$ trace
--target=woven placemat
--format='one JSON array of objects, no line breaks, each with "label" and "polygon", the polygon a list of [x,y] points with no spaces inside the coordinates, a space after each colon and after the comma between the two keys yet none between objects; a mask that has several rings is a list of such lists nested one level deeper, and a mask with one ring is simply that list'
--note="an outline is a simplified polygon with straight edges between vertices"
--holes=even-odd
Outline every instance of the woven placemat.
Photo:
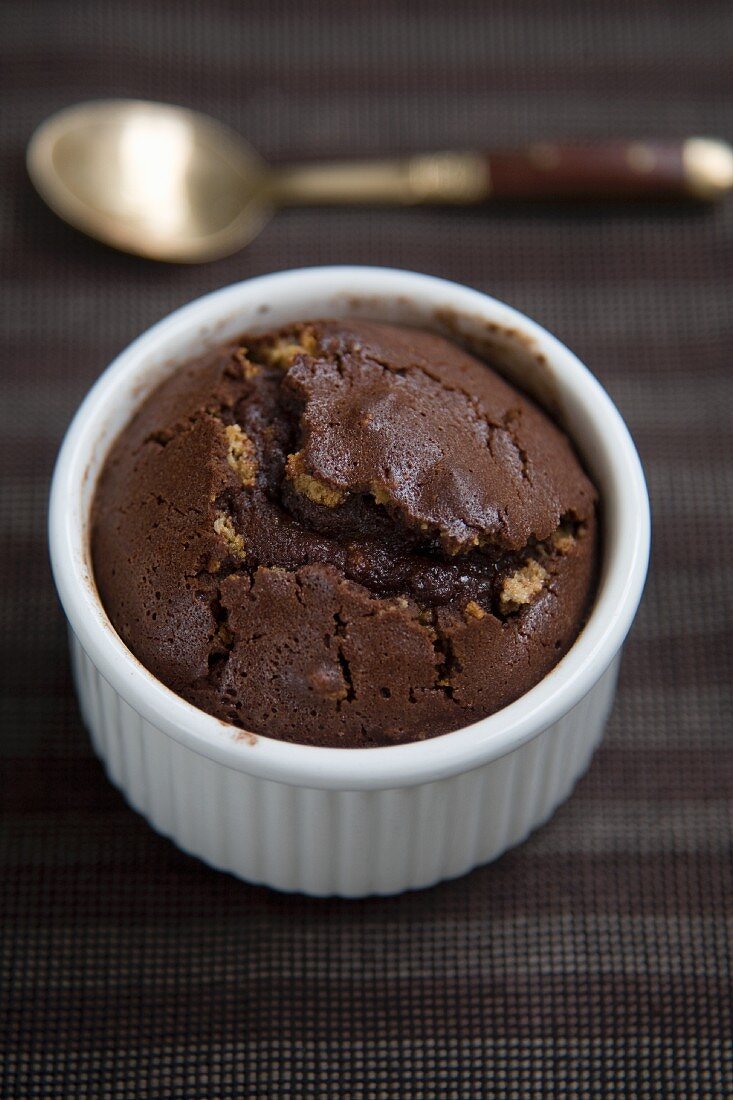
[{"label": "woven placemat", "polygon": [[[515,142],[560,135],[728,133],[733,123],[730,4],[614,0],[390,3],[136,0],[76,3],[17,0],[3,4],[0,224],[3,354],[0,368],[2,736],[2,1095],[15,1098],[382,1098],[723,1097],[733,1092],[731,975],[733,751],[731,713],[733,548],[732,339],[733,203],[710,213],[674,207],[604,210],[284,212],[246,252],[213,265],[171,269],[114,253],[77,235],[45,210],[26,181],[22,152],[34,125],[59,106],[94,96],[135,95],[195,105],[239,128],[270,160]],[[48,479],[63,430],[84,392],[115,353],[148,324],[192,297],[250,274],[329,261],[386,264],[436,273],[489,291],[533,315],[579,352],[606,385],[631,425],[648,473],[654,512],[654,554],[647,592],[626,652],[618,699],[605,742],[574,795],[548,826],[494,865],[425,893],[359,903],[303,900],[248,887],[181,854],[124,805],[93,756],[72,696],[63,621],[49,577],[44,530]]]}]

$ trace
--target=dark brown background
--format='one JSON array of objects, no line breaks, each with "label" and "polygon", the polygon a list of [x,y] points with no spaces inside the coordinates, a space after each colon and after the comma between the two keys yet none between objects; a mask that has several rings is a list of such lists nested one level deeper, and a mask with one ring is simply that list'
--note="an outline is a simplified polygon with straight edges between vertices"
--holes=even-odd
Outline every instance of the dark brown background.
[{"label": "dark brown background", "polygon": [[[103,94],[157,97],[201,108],[240,128],[268,158],[366,153],[567,136],[732,133],[731,4],[629,0],[389,3],[183,2],[3,3],[0,229],[3,336],[0,448],[2,475],[0,606],[3,691],[2,976],[6,1050],[1,1071],[5,1097],[337,1097],[370,1098],[722,1097],[733,1088],[731,986],[731,593],[733,578],[731,403],[733,203],[708,214],[682,208],[490,212],[291,212],[282,214],[246,253],[210,266],[174,269],[118,255],[80,237],[45,210],[26,182],[22,150],[35,124],[63,104]],[[646,597],[627,650],[619,697],[604,745],[570,802],[525,846],[461,881],[396,899],[349,903],[283,897],[210,871],[155,835],[108,784],[81,727],[70,685],[63,623],[47,569],[44,526],[48,478],[63,429],[88,386],[119,348],[169,309],[219,285],[272,269],[330,262],[382,263],[436,273],[493,292],[539,319],[583,356],[621,407],[641,448],[654,501],[655,549]]]}]

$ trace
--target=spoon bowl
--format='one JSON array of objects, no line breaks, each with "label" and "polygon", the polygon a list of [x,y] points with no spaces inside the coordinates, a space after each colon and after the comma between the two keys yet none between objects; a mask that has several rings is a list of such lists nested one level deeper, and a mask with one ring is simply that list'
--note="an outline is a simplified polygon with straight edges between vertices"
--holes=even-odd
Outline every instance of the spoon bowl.
[{"label": "spoon bowl", "polygon": [[197,262],[233,253],[253,238],[272,214],[266,166],[252,149],[224,126],[196,112],[166,104],[131,100],[89,102],[63,109],[44,122],[34,134],[28,149],[28,169],[34,185],[51,208],[75,227],[116,248],[158,260]]}]

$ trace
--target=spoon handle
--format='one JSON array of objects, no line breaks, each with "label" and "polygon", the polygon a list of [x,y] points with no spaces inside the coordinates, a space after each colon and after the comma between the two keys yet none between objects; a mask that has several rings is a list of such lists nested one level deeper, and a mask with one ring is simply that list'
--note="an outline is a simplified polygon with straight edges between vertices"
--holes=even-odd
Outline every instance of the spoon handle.
[{"label": "spoon handle", "polygon": [[488,157],[489,197],[507,199],[563,199],[592,200],[696,199],[710,201],[720,198],[733,186],[733,151],[723,143],[711,139],[693,138],[680,142],[642,141],[609,141],[576,145],[548,143],[536,144],[523,151],[490,153]]},{"label": "spoon handle", "polygon": [[724,142],[707,138],[692,138],[678,142],[612,140],[572,144],[544,142],[523,149],[482,153],[444,152],[393,159],[298,165],[276,171],[272,179],[273,198],[281,204],[468,204],[496,200],[626,200],[677,199],[718,200],[733,187],[733,150]]}]

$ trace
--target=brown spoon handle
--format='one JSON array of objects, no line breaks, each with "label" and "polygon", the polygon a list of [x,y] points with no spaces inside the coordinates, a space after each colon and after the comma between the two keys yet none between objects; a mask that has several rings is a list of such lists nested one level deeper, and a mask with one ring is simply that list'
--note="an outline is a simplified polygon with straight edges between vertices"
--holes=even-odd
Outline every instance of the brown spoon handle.
[{"label": "brown spoon handle", "polygon": [[724,142],[707,138],[692,138],[675,142],[617,140],[577,144],[539,143],[521,150],[484,152],[441,152],[380,160],[296,164],[275,170],[268,180],[269,199],[280,205],[347,204],[476,204],[496,199],[543,200],[626,200],[668,198],[715,200],[733,187],[733,150]]},{"label": "brown spoon handle", "polygon": [[491,152],[487,156],[490,198],[533,200],[638,200],[664,198],[712,200],[722,196],[733,184],[730,149],[723,143],[709,139],[699,138],[675,142],[614,140],[579,144],[537,143],[524,150]]}]

